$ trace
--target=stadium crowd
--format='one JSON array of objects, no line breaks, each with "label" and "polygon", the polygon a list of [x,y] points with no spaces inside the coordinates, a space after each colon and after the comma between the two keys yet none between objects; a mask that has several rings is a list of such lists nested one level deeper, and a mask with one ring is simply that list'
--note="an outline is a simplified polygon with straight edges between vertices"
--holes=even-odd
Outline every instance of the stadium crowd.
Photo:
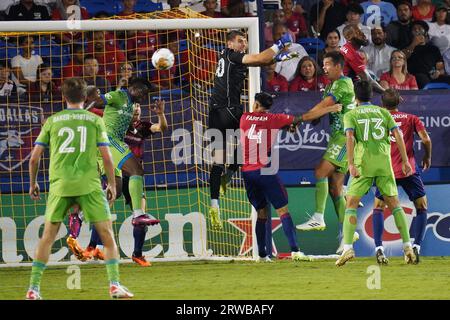
[{"label": "stadium crowd", "polygon": [[[324,53],[339,51],[346,42],[342,32],[347,25],[357,25],[369,42],[358,51],[365,63],[370,76],[384,88],[394,88],[400,90],[414,90],[450,84],[450,31],[448,12],[450,8],[450,0],[391,1],[323,0],[280,0],[279,9],[265,10],[264,44],[267,48],[286,31],[290,33],[295,43],[287,50],[297,52],[298,57],[286,62],[279,62],[265,69],[265,90],[274,92],[301,91],[323,91],[328,82],[321,71]],[[131,75],[146,76],[160,90],[179,88],[189,84],[191,77],[200,82],[213,80],[218,47],[207,43],[201,36],[195,57],[203,57],[193,62],[198,67],[189,73],[189,58],[185,43],[186,36],[184,32],[174,30],[160,34],[150,31],[107,32],[103,31],[16,37],[0,38],[0,96],[16,94],[37,97],[42,101],[51,101],[53,93],[58,95],[63,78],[82,77],[90,84],[95,85],[104,93],[112,89],[121,87]],[[74,5],[80,7],[79,14],[81,19],[100,18],[114,16],[133,18],[144,10],[176,9],[190,4],[177,0],[168,0],[161,6],[148,7],[149,1],[135,0],[115,1],[110,12],[106,11],[90,2],[77,0],[5,0],[0,3],[0,19],[9,21],[30,20],[67,20]],[[205,0],[199,12],[212,18],[254,16],[256,9],[243,0]],[[155,70],[149,62],[154,51],[163,47],[169,47],[176,56],[176,64],[169,70]]]}]

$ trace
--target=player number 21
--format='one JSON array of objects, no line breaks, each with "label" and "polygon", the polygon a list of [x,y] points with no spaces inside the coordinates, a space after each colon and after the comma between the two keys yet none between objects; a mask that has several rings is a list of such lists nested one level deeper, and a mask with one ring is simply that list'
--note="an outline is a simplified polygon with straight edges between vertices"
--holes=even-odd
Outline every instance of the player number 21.
[{"label": "player number 21", "polygon": [[382,127],[383,120],[379,118],[372,118],[370,119],[361,119],[357,120],[358,123],[364,125],[363,137],[363,141],[367,141],[369,137],[369,131],[370,123],[375,123],[374,128],[374,130],[371,130],[372,135],[375,140],[379,140],[383,138],[385,135],[385,129],[386,128]]},{"label": "player number 21", "polygon": [[[67,135],[68,135],[66,139],[61,145],[59,149],[59,153],[71,153],[75,152],[75,147],[69,147],[69,146],[74,139],[75,135],[75,131],[68,127],[64,127],[59,130],[58,135],[58,136],[62,136],[67,133]],[[80,132],[80,152],[85,152],[86,150],[86,138],[87,128],[83,126],[79,126],[78,128],[77,126],[77,132]]]}]

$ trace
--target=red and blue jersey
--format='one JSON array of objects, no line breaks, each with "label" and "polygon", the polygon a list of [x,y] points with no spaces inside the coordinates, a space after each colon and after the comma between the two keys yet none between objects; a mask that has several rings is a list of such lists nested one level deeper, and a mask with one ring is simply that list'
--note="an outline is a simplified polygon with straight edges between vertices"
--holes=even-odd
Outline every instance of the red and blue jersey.
[{"label": "red and blue jersey", "polygon": [[283,114],[275,114],[264,112],[260,113],[252,112],[248,112],[243,114],[240,121],[241,137],[241,145],[243,152],[243,162],[242,171],[253,171],[267,166],[268,162],[268,157],[275,142],[279,129],[291,125],[295,116]]},{"label": "red and blue jersey", "polygon": [[142,159],[143,154],[144,150],[144,140],[153,134],[151,130],[152,123],[148,121],[142,121],[138,120],[132,124],[126,133],[124,140],[129,147],[131,151],[138,159]]}]

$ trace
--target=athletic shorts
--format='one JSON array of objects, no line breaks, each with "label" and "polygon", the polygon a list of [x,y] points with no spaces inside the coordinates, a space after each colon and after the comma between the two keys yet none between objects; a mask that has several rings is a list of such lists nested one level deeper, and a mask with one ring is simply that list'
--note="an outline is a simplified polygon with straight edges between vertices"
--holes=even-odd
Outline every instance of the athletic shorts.
[{"label": "athletic shorts", "polygon": [[357,178],[351,177],[350,180],[350,185],[346,193],[347,195],[354,196],[362,197],[369,191],[372,186],[374,182],[379,189],[382,195],[387,196],[397,196],[398,194],[397,186],[395,181],[395,177],[393,175],[389,176],[367,177],[361,176]]},{"label": "athletic shorts", "polygon": [[208,126],[209,129],[217,129],[221,131],[224,137],[227,129],[232,129],[234,130],[239,129],[240,123],[240,119],[243,113],[243,108],[239,106],[232,107],[228,108],[227,107],[219,108],[211,107],[211,105],[209,109]]},{"label": "athletic shorts", "polygon": [[267,205],[267,200],[273,205],[275,209],[280,209],[288,204],[288,198],[287,191],[277,175],[261,175],[260,170],[256,170],[252,171],[246,171],[242,172],[248,199],[253,206],[257,210],[265,208]]},{"label": "athletic shorts", "polygon": [[56,222],[63,222],[69,209],[76,203],[79,205],[87,222],[93,223],[98,222],[111,220],[111,215],[109,205],[103,190],[97,190],[85,195],[70,197],[63,197],[55,195],[50,191],[48,195],[47,206],[46,205],[45,217],[47,221]]},{"label": "athletic shorts", "polygon": [[[110,149],[113,160],[115,170],[114,171],[114,175],[120,177],[122,176],[121,170],[123,165],[127,160],[133,156],[133,155],[127,144],[125,142],[109,137],[110,145]],[[98,160],[99,170],[101,175],[105,175],[105,173],[102,157],[101,159],[101,155]]]},{"label": "athletic shorts", "polygon": [[[401,186],[405,192],[408,196],[410,201],[414,201],[426,195],[424,185],[420,175],[421,174],[417,172],[410,176],[400,179],[396,179],[397,186]],[[375,195],[378,199],[383,200],[383,198],[380,192],[377,187]]]},{"label": "athletic shorts", "polygon": [[337,172],[341,173],[346,174],[348,170],[348,165],[346,147],[346,136],[338,134],[330,136],[330,140],[329,140],[327,148],[323,157],[323,159],[328,161],[337,167],[338,167]]}]

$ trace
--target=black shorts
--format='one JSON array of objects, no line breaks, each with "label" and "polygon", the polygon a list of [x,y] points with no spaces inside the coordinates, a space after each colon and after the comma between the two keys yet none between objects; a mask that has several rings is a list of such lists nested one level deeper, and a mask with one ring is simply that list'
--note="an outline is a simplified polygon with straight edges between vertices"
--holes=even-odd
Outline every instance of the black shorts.
[{"label": "black shorts", "polygon": [[217,129],[225,133],[226,129],[233,129],[235,130],[239,128],[240,123],[240,119],[243,113],[243,110],[241,106],[229,107],[218,108],[214,106],[210,106],[209,113],[209,119],[208,128],[213,129]]}]

